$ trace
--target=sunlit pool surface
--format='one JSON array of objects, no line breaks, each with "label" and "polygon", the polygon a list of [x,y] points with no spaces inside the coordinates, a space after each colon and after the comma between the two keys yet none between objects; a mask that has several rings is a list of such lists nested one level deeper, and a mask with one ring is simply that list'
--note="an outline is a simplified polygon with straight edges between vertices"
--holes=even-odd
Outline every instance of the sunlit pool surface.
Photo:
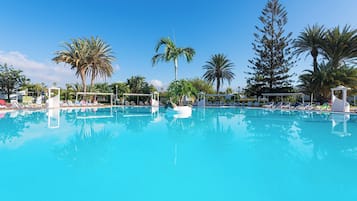
[{"label": "sunlit pool surface", "polygon": [[216,108],[194,109],[190,118],[174,118],[166,113],[164,108],[154,112],[149,108],[118,108],[25,112],[27,111],[0,114],[0,201],[172,201],[232,201],[245,200],[268,201],[345,200],[357,200],[357,116],[325,113],[233,108]]}]

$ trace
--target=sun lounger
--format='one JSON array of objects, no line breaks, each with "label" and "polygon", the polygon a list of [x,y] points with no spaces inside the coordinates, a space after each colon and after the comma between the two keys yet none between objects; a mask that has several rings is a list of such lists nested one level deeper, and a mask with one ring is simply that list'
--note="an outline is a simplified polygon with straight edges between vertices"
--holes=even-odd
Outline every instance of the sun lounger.
[{"label": "sun lounger", "polygon": [[74,106],[81,106],[81,103],[79,101],[75,101]]},{"label": "sun lounger", "polygon": [[274,104],[272,108],[277,109],[281,109],[281,106],[284,104],[281,102],[277,102],[279,103]]},{"label": "sun lounger", "polygon": [[294,109],[299,110],[304,110],[305,109],[305,105],[304,104],[300,104],[294,107],[296,108]]},{"label": "sun lounger", "polygon": [[286,104],[282,104],[280,108],[283,109],[290,109],[291,106],[290,103],[284,103]]},{"label": "sun lounger", "polygon": [[330,105],[328,103],[324,103],[324,104],[320,106],[316,106],[315,110],[316,109],[322,111],[326,111],[330,109]]},{"label": "sun lounger", "polygon": [[[42,98],[40,95],[38,98],[37,96],[35,103],[33,103],[29,101],[29,103],[25,104],[25,108],[32,109],[42,108],[43,106],[42,102]],[[32,97],[31,100],[32,102]]]},{"label": "sun lounger", "polygon": [[296,108],[302,105],[302,103],[301,103],[298,102],[290,104],[290,109],[298,109]]},{"label": "sun lounger", "polygon": [[314,107],[310,104],[306,103],[305,104],[297,106],[296,108],[295,106],[295,109],[300,110],[312,110],[313,108]]},{"label": "sun lounger", "polygon": [[23,96],[22,103],[25,107],[26,107],[34,102],[32,102],[33,100],[31,99],[34,99],[30,96]]},{"label": "sun lounger", "polygon": [[6,106],[6,101],[2,99],[0,99],[0,106]]},{"label": "sun lounger", "polygon": [[60,106],[63,107],[68,107],[69,106],[68,101],[66,102],[60,101]]},{"label": "sun lounger", "polygon": [[73,107],[74,105],[74,103],[70,100],[68,100],[67,103],[68,106]]},{"label": "sun lounger", "polygon": [[36,102],[34,102],[38,105],[42,105],[42,96],[40,96],[36,98]]},{"label": "sun lounger", "polygon": [[274,102],[270,102],[272,103],[261,106],[264,108],[273,108],[274,104]]},{"label": "sun lounger", "polygon": [[87,102],[88,101],[82,100],[80,102],[80,106],[87,106],[88,105]]},{"label": "sun lounger", "polygon": [[11,108],[22,109],[25,107],[21,104],[17,102],[19,101],[15,100],[11,100],[10,104],[11,102]]},{"label": "sun lounger", "polygon": [[308,104],[305,106],[305,110],[313,110],[314,108],[315,107],[311,104]]},{"label": "sun lounger", "polygon": [[0,99],[0,109],[6,109],[7,108],[6,103],[6,101],[2,99]]}]

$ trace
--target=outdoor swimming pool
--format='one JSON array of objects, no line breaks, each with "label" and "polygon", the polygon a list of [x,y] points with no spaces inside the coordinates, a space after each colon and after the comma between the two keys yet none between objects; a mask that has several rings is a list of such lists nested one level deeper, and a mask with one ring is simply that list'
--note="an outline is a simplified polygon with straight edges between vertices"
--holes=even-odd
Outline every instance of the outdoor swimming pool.
[{"label": "outdoor swimming pool", "polygon": [[125,108],[120,107],[103,109],[61,110],[30,112],[17,112],[2,114],[0,121],[0,200],[5,201],[110,201],[114,200],[137,201],[223,201],[252,200],[262,201],[294,200],[298,201],[315,200],[357,200],[357,116],[351,115],[307,112],[233,108],[216,108],[194,109],[191,118],[177,119],[166,115],[163,108],[158,111],[151,111],[151,108]]}]

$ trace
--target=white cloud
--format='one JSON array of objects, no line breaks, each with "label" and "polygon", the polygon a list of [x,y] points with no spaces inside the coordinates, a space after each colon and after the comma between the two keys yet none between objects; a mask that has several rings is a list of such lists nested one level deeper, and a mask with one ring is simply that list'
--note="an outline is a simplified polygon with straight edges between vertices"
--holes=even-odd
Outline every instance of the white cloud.
[{"label": "white cloud", "polygon": [[164,86],[163,82],[159,80],[151,80],[150,83],[151,84],[159,90],[162,90],[160,89],[164,87]]},{"label": "white cloud", "polygon": [[43,82],[49,86],[55,81],[59,86],[63,86],[65,83],[69,83],[80,82],[80,80],[76,78],[75,73],[69,66],[62,64],[55,64],[50,62],[46,63],[32,60],[25,55],[19,52],[15,51],[8,52],[0,51],[0,64],[6,63],[14,68],[22,70],[24,75],[28,78],[30,78],[32,83],[38,83]]}]

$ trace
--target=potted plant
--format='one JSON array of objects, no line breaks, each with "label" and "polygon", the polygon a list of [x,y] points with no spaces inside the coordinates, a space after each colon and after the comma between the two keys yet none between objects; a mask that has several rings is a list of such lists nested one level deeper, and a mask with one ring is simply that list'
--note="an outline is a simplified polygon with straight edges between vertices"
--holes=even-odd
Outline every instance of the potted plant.
[{"label": "potted plant", "polygon": [[169,100],[167,108],[169,112],[172,112],[184,115],[185,116],[191,116],[192,111],[192,107],[191,106],[186,104],[185,98],[190,98],[196,94],[197,93],[195,88],[193,87],[191,83],[186,80],[183,79],[181,80],[174,81],[169,85],[168,90]]}]

